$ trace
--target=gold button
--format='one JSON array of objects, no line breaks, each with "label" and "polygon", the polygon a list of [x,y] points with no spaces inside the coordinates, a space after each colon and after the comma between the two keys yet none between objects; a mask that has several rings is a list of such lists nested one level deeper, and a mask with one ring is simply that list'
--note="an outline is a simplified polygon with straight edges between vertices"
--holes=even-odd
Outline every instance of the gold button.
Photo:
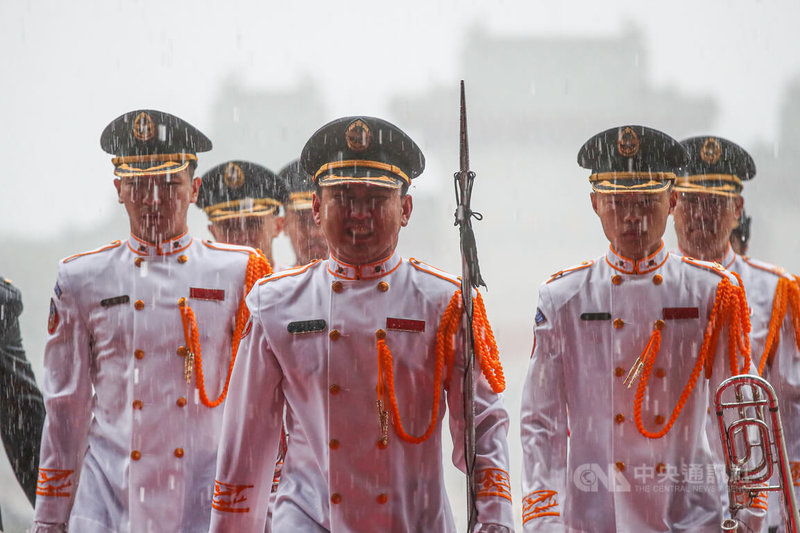
[{"label": "gold button", "polygon": [[625,370],[621,367],[616,367],[614,371],[615,376],[617,377],[621,377],[625,374]]},{"label": "gold button", "polygon": [[625,417],[624,415],[620,413],[615,416],[615,419],[614,419],[617,424],[621,424],[625,421]]},{"label": "gold button", "polygon": [[134,353],[135,358],[140,360],[143,359],[144,355],[144,351],[140,349],[136,349]]},{"label": "gold button", "polygon": [[334,329],[330,331],[329,336],[331,340],[335,341],[339,339],[341,335],[339,331],[335,329]]},{"label": "gold button", "polygon": [[140,460],[141,456],[141,452],[137,450],[133,450],[130,455],[132,460],[136,461]]},{"label": "gold button", "polygon": [[343,291],[343,283],[340,281],[334,281],[331,286],[332,290],[336,293],[339,293]]},{"label": "gold button", "polygon": [[181,297],[178,301],[178,305],[181,307],[183,307],[185,306],[187,302],[185,297]]},{"label": "gold button", "polygon": [[186,406],[187,402],[187,399],[184,397],[179,397],[176,402],[176,404],[178,407],[182,407]]},{"label": "gold button", "polygon": [[655,376],[659,378],[664,378],[666,375],[666,370],[663,368],[657,368],[655,371]]},{"label": "gold button", "polygon": [[141,300],[137,300],[134,305],[135,309],[138,310],[142,310],[144,307],[144,302]]},{"label": "gold button", "polygon": [[136,267],[140,267],[143,261],[143,258],[139,257],[137,257],[136,259],[135,257],[134,263]]},{"label": "gold button", "polygon": [[174,452],[175,457],[180,458],[181,458],[184,456],[184,452],[183,448],[179,448],[176,448]]},{"label": "gold button", "polygon": [[663,280],[662,276],[660,275],[655,275],[653,278],[653,282],[655,285],[659,285],[662,284]]},{"label": "gold button", "polygon": [[342,499],[342,496],[338,493],[333,493],[331,496],[331,501],[333,504],[337,504],[341,503]]},{"label": "gold button", "polygon": [[614,285],[620,285],[622,282],[622,276],[618,275],[614,275],[611,280]]},{"label": "gold button", "polygon": [[665,471],[666,473],[666,465],[662,462],[661,462],[657,464],[655,468],[656,473],[663,474]]},{"label": "gold button", "polygon": [[386,438],[382,438],[377,441],[377,447],[380,449],[386,449],[388,446],[388,439]]},{"label": "gold button", "polygon": [[178,258],[178,262],[182,264],[187,262],[188,261],[188,257],[185,255],[180,255]]},{"label": "gold button", "polygon": [[377,287],[380,292],[387,292],[389,289],[389,284],[384,281],[380,281],[382,282],[378,283]]},{"label": "gold button", "polygon": [[329,391],[331,395],[337,395],[341,390],[340,386],[336,384],[333,384],[329,386]]},{"label": "gold button", "polygon": [[336,439],[331,439],[329,442],[329,447],[333,450],[335,450],[339,448],[340,444],[338,440]]},{"label": "gold button", "polygon": [[386,334],[385,330],[381,329],[378,329],[375,334],[375,335],[378,340],[383,340],[386,338]]},{"label": "gold button", "polygon": [[140,400],[134,400],[132,404],[134,410],[141,410],[143,406],[143,402]]},{"label": "gold button", "polygon": [[662,415],[656,415],[655,418],[655,422],[657,425],[661,425],[664,424],[665,420],[665,417]]},{"label": "gold button", "polygon": [[187,355],[187,348],[184,346],[179,346],[176,351],[177,355],[184,357]]},{"label": "gold button", "polygon": [[625,324],[623,320],[619,318],[618,318],[614,320],[613,323],[614,328],[619,329],[621,329],[624,325]]},{"label": "gold button", "polygon": [[654,326],[655,329],[660,331],[661,330],[664,328],[665,324],[664,320],[660,319],[659,319],[655,321]]},{"label": "gold button", "polygon": [[625,463],[620,461],[615,463],[616,469],[621,472],[625,470]]},{"label": "gold button", "polygon": [[382,505],[388,502],[388,496],[384,493],[382,493],[378,495],[376,499],[377,503]]}]

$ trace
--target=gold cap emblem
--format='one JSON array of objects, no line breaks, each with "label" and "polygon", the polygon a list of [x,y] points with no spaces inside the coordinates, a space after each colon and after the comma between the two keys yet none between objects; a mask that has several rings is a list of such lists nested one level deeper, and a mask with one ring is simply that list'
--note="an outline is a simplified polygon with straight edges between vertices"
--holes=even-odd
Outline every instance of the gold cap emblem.
[{"label": "gold cap emblem", "polygon": [[223,179],[224,184],[228,187],[234,189],[240,188],[245,183],[245,176],[243,171],[240,166],[234,163],[229,163],[226,167],[224,172]]},{"label": "gold cap emblem", "polygon": [[152,139],[155,134],[155,125],[151,116],[145,112],[140,112],[134,119],[132,128],[134,137],[140,141],[146,142]]},{"label": "gold cap emblem", "polygon": [[346,143],[349,149],[355,152],[360,152],[369,148],[371,139],[371,133],[367,124],[359,119],[349,124],[346,130],[345,135]]},{"label": "gold cap emblem", "polygon": [[639,150],[640,141],[635,131],[629,127],[626,127],[618,136],[617,146],[619,154],[625,157],[631,157],[637,154]]},{"label": "gold cap emblem", "polygon": [[700,157],[705,163],[710,165],[716,163],[720,158],[722,153],[721,146],[718,140],[712,137],[710,137],[705,140],[700,152]]}]

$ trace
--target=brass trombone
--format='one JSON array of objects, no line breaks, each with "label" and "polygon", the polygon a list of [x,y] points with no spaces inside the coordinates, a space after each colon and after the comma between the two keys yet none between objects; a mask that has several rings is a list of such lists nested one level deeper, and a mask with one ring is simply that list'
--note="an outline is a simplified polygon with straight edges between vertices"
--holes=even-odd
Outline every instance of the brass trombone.
[{"label": "brass trombone", "polygon": [[[715,403],[728,477],[729,507],[730,517],[722,522],[722,531],[737,531],[736,515],[743,507],[751,505],[759,492],[781,491],[786,529],[790,533],[800,533],[797,503],[793,492],[791,472],[784,440],[784,433],[775,392],[770,384],[763,378],[753,375],[739,375],[726,379],[716,390]],[[774,472],[774,465],[778,466],[778,484],[771,483]],[[726,419],[725,410],[734,411],[735,415]]]}]

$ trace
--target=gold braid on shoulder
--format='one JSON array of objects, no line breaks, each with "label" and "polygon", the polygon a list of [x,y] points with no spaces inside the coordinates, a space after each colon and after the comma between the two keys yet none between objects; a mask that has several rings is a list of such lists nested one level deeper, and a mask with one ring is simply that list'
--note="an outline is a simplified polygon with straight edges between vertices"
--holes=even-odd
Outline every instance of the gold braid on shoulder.
[{"label": "gold braid on shoulder", "polygon": [[800,350],[800,277],[794,276],[793,280],[782,276],[778,282],[773,299],[773,306],[764,351],[761,355],[758,368],[759,375],[763,375],[766,364],[771,361],[780,339],[780,330],[787,312],[791,308],[791,319],[795,336],[795,342]]}]

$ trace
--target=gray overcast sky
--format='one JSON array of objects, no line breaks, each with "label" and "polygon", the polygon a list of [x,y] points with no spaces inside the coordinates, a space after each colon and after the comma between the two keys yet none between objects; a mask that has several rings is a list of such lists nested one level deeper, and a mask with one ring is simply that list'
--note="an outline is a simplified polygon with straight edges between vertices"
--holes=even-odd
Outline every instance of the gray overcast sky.
[{"label": "gray overcast sky", "polygon": [[109,158],[99,148],[99,134],[108,122],[123,112],[142,106],[163,109],[185,118],[202,129],[209,126],[212,100],[225,77],[236,76],[248,86],[287,89],[307,78],[320,88],[331,117],[360,113],[380,115],[390,95],[419,93],[435,85],[456,83],[460,76],[459,54],[468,28],[479,27],[493,35],[548,36],[616,35],[632,23],[644,33],[649,55],[645,66],[654,84],[673,87],[690,94],[712,94],[722,106],[717,131],[743,144],[776,141],[777,107],[784,84],[800,75],[800,47],[795,26],[800,17],[800,4],[795,0],[768,0],[581,1],[499,0],[494,1],[412,0],[390,3],[379,1],[245,1],[97,0],[59,1],[0,0],[0,43],[3,77],[0,96],[3,195],[0,201],[4,222],[0,235],[27,231],[34,235],[70,224],[88,225],[116,209]]}]

